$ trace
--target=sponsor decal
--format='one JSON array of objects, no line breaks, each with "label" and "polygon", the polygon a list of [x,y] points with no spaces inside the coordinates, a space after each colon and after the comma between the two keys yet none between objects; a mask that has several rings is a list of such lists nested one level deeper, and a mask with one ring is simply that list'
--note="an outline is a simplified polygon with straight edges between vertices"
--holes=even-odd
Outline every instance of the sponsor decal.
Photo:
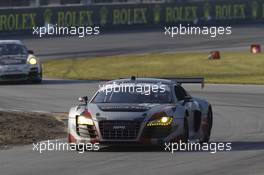
[{"label": "sponsor decal", "polygon": [[23,60],[14,59],[10,59],[6,60],[8,59],[2,59],[4,60],[0,60],[1,63],[6,65],[11,64],[15,64],[23,62],[21,61]]},{"label": "sponsor decal", "polygon": [[126,126],[113,126],[114,131],[115,130],[120,130],[118,129],[125,130],[126,128]]}]

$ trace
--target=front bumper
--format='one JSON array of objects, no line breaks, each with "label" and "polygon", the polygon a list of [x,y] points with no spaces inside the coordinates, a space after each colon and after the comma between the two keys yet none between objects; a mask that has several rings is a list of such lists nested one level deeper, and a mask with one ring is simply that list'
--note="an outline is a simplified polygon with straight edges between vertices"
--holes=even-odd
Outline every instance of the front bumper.
[{"label": "front bumper", "polygon": [[23,81],[34,81],[41,80],[42,78],[42,73],[40,68],[38,67],[33,67],[26,70],[19,71],[10,73],[6,72],[1,72],[0,75],[0,82],[6,82]]},{"label": "front bumper", "polygon": [[122,126],[126,125],[127,130],[117,129],[119,130],[113,130],[109,129],[108,122],[103,129],[102,125],[96,122],[94,126],[81,126],[77,125],[75,119],[69,119],[69,142],[80,143],[99,143],[103,145],[161,145],[167,142],[177,141],[181,137],[182,131],[181,124],[181,120],[177,121],[177,124],[172,124],[171,126],[151,127],[146,126],[145,122],[139,123],[141,125],[133,124],[134,129],[128,127],[122,120]]}]

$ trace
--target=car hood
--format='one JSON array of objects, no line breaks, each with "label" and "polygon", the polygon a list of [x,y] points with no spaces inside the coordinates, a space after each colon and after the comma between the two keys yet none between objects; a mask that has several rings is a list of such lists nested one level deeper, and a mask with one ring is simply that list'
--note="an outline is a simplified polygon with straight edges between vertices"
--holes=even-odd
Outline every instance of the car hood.
[{"label": "car hood", "polygon": [[92,115],[92,117],[96,120],[144,120],[150,118],[153,114],[173,108],[173,104],[148,104],[150,103],[144,104],[108,104],[102,103],[100,104],[88,104],[88,110]]}]

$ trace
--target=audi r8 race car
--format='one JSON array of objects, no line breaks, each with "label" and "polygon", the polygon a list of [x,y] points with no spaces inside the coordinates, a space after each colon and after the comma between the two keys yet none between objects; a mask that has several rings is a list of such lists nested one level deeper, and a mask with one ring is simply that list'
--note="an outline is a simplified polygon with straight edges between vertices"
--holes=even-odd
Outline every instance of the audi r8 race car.
[{"label": "audi r8 race car", "polygon": [[141,144],[160,145],[166,142],[190,141],[205,142],[209,142],[212,127],[213,117],[212,108],[211,104],[204,100],[191,96],[179,83],[174,80],[143,78],[133,78],[129,79],[121,79],[108,82],[101,86],[89,102],[87,97],[81,97],[79,100],[86,103],[71,108],[69,113],[68,128],[68,139],[70,143],[94,143],[117,145],[125,143],[132,144],[132,143]]},{"label": "audi r8 race car", "polygon": [[31,51],[27,50],[26,46],[20,41],[16,40],[0,40],[0,82],[6,81],[10,82],[11,81],[28,81],[36,83],[40,83],[42,80],[42,68],[40,62],[36,56],[35,58],[33,51]]}]

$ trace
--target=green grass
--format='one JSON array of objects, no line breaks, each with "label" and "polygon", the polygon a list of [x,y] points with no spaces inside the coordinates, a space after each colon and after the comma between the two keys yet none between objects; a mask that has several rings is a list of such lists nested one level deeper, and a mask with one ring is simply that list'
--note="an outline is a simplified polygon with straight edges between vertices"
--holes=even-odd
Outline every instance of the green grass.
[{"label": "green grass", "polygon": [[143,77],[187,77],[200,76],[205,77],[207,83],[223,83],[246,84],[264,84],[264,54],[256,54],[256,55],[246,52],[223,52],[221,56],[221,60],[207,60],[208,53],[186,53],[164,54],[153,54],[141,55],[121,56],[99,57],[92,59],[79,58],[48,61],[44,63],[44,76],[51,78],[76,79],[87,80],[91,80],[114,79],[122,77],[129,77],[132,75]]}]

